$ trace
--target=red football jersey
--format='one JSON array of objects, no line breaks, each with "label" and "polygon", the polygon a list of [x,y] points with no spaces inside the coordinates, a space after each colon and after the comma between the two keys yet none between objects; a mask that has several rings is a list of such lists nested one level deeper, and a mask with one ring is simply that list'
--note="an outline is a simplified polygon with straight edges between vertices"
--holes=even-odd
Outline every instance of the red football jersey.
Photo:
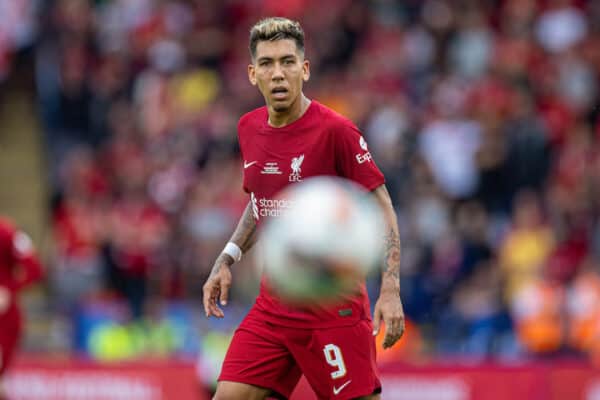
[{"label": "red football jersey", "polygon": [[[280,128],[269,126],[267,107],[262,107],[244,115],[239,121],[238,136],[244,164],[244,190],[250,194],[254,218],[259,226],[265,218],[278,217],[288,206],[284,200],[276,200],[277,194],[289,185],[310,177],[324,175],[344,177],[358,183],[370,191],[385,183],[384,176],[375,164],[360,132],[351,121],[316,101],[312,101],[304,115],[290,124]],[[293,307],[282,303],[269,289],[267,281],[263,278],[256,306],[270,323],[294,327],[321,328],[353,324],[360,319],[370,319],[370,309],[366,290],[363,284],[360,295],[348,299],[347,303],[332,307]]]},{"label": "red football jersey", "polygon": [[[0,218],[0,286],[6,287],[14,293],[26,286],[40,279],[43,274],[41,266],[35,252],[31,241],[28,235],[18,230],[6,219]],[[23,270],[17,270],[20,266]]]}]

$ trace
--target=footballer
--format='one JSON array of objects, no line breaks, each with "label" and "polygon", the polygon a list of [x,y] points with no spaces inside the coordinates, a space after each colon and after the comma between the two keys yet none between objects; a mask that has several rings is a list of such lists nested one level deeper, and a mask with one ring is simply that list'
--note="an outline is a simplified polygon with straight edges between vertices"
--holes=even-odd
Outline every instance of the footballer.
[{"label": "footballer", "polygon": [[384,348],[389,348],[400,339],[404,331],[404,316],[399,291],[400,243],[395,213],[381,172],[376,165],[360,132],[352,122],[315,100],[307,98],[302,91],[303,85],[310,77],[310,65],[304,54],[304,33],[299,23],[285,18],[271,17],[260,21],[251,28],[249,42],[251,62],[248,68],[248,79],[264,97],[266,105],[242,116],[238,125],[238,138],[243,159],[243,189],[249,194],[249,202],[231,238],[217,259],[203,288],[204,309],[207,316],[225,317],[221,306],[226,305],[232,278],[232,266],[255,243],[260,226],[269,218],[277,218],[287,204],[275,197],[282,189],[314,176],[338,176],[353,181],[372,193],[382,209],[386,228],[380,233],[385,239],[381,289],[371,319],[369,302],[364,282],[359,293],[334,305],[290,306],[274,294],[267,279],[263,277],[259,294],[253,306],[235,333],[223,364],[214,400],[260,400],[270,397],[285,399],[289,397],[303,373],[320,399],[380,399],[381,387],[376,365],[374,337],[383,321],[386,325]]}]

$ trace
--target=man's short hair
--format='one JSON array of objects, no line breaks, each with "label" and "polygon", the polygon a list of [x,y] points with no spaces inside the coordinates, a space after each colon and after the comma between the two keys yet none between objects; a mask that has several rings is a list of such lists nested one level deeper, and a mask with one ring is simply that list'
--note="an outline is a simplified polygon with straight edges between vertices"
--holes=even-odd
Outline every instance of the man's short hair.
[{"label": "man's short hair", "polygon": [[299,51],[303,54],[304,52],[304,31],[298,22],[282,17],[268,17],[270,18],[263,19],[256,23],[250,30],[250,38],[249,47],[251,56],[254,61],[255,60],[257,44],[261,41],[275,41],[285,39],[289,39],[294,40]]}]

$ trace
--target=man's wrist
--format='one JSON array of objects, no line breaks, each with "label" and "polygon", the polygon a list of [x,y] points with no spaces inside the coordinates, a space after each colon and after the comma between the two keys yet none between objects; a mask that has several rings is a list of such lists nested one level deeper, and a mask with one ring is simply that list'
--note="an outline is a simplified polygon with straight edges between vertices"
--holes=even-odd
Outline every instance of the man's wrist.
[{"label": "man's wrist", "polygon": [[232,259],[232,263],[230,265],[241,260],[243,253],[240,247],[235,243],[230,241],[226,245],[222,252],[222,253]]},{"label": "man's wrist", "polygon": [[221,264],[224,263],[229,266],[231,266],[236,262],[234,258],[230,255],[226,253],[223,252],[219,255],[217,264]]},{"label": "man's wrist", "polygon": [[399,296],[400,290],[400,286],[399,281],[392,281],[385,279],[384,279],[381,286],[380,293],[383,294],[394,294]]}]

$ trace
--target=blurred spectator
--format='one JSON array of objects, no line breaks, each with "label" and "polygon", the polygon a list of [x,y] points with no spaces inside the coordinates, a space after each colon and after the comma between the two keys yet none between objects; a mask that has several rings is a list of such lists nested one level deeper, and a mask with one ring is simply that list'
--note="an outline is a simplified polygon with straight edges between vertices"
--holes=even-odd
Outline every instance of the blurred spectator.
[{"label": "blurred spectator", "polygon": [[536,31],[537,38],[545,49],[551,52],[560,52],[567,49],[582,40],[586,33],[587,26],[585,17],[581,10],[574,6],[573,0],[549,0],[547,7],[540,15],[537,22]]},{"label": "blurred spectator", "polygon": [[566,295],[566,307],[569,316],[568,333],[568,343],[571,348],[583,352],[591,352],[596,359],[600,354],[600,327],[598,323],[600,320],[600,277],[597,264],[595,260],[587,260],[585,265],[573,280],[568,289]]},{"label": "blurred spectator", "polygon": [[140,319],[143,315],[145,302],[147,295],[147,285],[148,275],[154,272],[161,261],[160,253],[164,251],[166,239],[168,234],[166,220],[158,208],[153,205],[143,194],[134,192],[125,192],[113,205],[110,211],[109,220],[111,236],[107,239],[106,259],[104,260],[108,267],[110,280],[115,289],[126,298],[130,307],[131,315],[134,319]]},{"label": "blurred spectator", "polygon": [[432,95],[433,116],[431,120],[426,123],[423,130],[419,135],[419,150],[423,157],[427,161],[438,184],[445,193],[452,198],[457,199],[465,198],[473,194],[478,184],[475,157],[481,143],[481,128],[477,122],[465,117],[466,89],[459,80],[449,77],[442,80],[434,87]]},{"label": "blurred spectator", "polygon": [[521,286],[510,302],[511,309],[515,322],[517,335],[523,347],[531,354],[555,354],[560,351],[564,343],[564,322],[562,308],[564,297],[563,288],[554,281],[540,276],[540,279],[532,279]]},{"label": "blurred spectator", "polygon": [[0,14],[2,17],[0,20],[0,83],[4,80],[9,73],[12,67],[12,61],[15,53],[33,44],[38,31],[38,22],[36,16],[39,7],[38,2],[31,0],[0,0]]},{"label": "blurred spectator", "polygon": [[506,283],[506,298],[512,301],[522,287],[527,286],[539,276],[555,244],[555,239],[549,226],[544,222],[539,198],[532,192],[521,192],[515,200],[513,220],[505,239],[500,250],[500,260]]},{"label": "blurred spectator", "polygon": [[498,267],[492,263],[483,262],[476,267],[471,275],[457,286],[453,293],[449,307],[440,319],[439,347],[445,353],[451,353],[463,356],[469,356],[484,358],[490,353],[507,354],[507,340],[502,340],[504,336],[510,335],[512,328],[512,323],[502,300],[501,291],[501,278]]},{"label": "blurred spectator", "polygon": [[80,147],[72,150],[62,167],[61,185],[63,189],[56,202],[53,214],[54,236],[55,240],[54,259],[50,276],[54,293],[53,299],[60,310],[68,311],[86,297],[96,294],[101,287],[102,281],[100,258],[100,247],[106,231],[106,215],[103,204],[103,198],[107,195],[108,183],[102,175],[96,164],[94,153],[89,149]]}]

